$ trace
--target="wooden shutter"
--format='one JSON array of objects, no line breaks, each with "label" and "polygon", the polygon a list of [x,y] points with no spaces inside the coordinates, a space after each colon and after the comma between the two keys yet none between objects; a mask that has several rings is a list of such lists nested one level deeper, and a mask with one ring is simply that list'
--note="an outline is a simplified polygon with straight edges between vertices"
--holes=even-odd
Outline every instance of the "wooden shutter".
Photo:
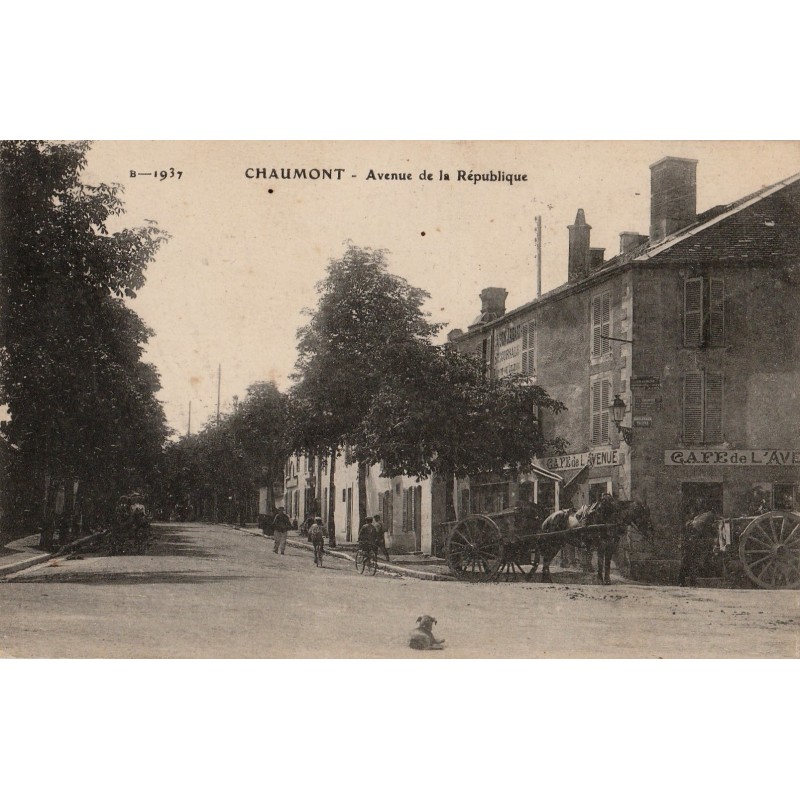
[{"label": "wooden shutter", "polygon": [[609,352],[611,348],[609,339],[610,333],[610,293],[606,292],[593,298],[592,303],[592,357],[597,358]]},{"label": "wooden shutter", "polygon": [[685,443],[701,443],[703,439],[703,376],[700,372],[685,374],[684,379],[683,408],[683,439]]},{"label": "wooden shutter", "polygon": [[609,411],[611,387],[610,381],[604,379],[601,383],[601,399],[600,403],[601,433],[601,444],[606,444],[610,441],[609,434],[610,411]]},{"label": "wooden shutter", "polygon": [[523,375],[531,376],[535,376],[535,335],[536,329],[534,320],[522,324],[522,339],[521,348],[522,352],[521,359],[521,371]]},{"label": "wooden shutter", "polygon": [[592,346],[591,351],[592,357],[599,357],[601,354],[601,349],[602,341],[601,336],[602,328],[601,324],[602,312],[602,298],[598,296],[592,300]]},{"label": "wooden shutter", "polygon": [[402,531],[406,533],[409,529],[409,493],[407,489],[403,489],[402,499],[403,501],[403,510]]},{"label": "wooden shutter", "polygon": [[685,281],[684,288],[684,347],[698,347],[702,345],[703,341],[703,278],[690,278]]},{"label": "wooden shutter", "polygon": [[418,542],[421,542],[421,534],[422,530],[421,517],[422,495],[422,487],[419,485],[413,488],[414,498],[414,530],[417,535]]},{"label": "wooden shutter", "polygon": [[724,304],[725,299],[724,280],[717,278],[711,278],[709,281],[709,319],[708,342],[709,346],[720,346],[724,345]]},{"label": "wooden shutter", "polygon": [[704,431],[704,443],[719,443],[723,441],[722,420],[723,382],[722,376],[717,374],[705,374],[705,408]]},{"label": "wooden shutter", "polygon": [[388,489],[385,493],[386,507],[386,518],[385,527],[390,534],[393,533],[393,493]]},{"label": "wooden shutter", "polygon": [[601,420],[599,410],[601,394],[601,386],[599,381],[596,381],[591,384],[590,400],[591,408],[590,437],[592,446],[598,446],[600,443],[601,429]]}]

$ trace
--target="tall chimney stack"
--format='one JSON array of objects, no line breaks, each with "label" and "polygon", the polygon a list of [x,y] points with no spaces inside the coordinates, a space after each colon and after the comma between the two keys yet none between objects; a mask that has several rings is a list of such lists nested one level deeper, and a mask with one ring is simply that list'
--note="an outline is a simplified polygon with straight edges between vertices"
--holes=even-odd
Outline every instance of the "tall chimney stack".
[{"label": "tall chimney stack", "polygon": [[568,226],[569,234],[568,282],[573,282],[580,279],[588,274],[591,266],[590,255],[590,236],[591,226],[586,223],[583,208],[577,210],[575,224]]},{"label": "tall chimney stack", "polygon": [[697,160],[673,157],[666,157],[651,165],[651,210],[650,241],[657,242],[696,221],[696,174]]},{"label": "tall chimney stack", "polygon": [[481,314],[486,316],[483,321],[488,321],[502,317],[505,313],[505,304],[508,293],[505,288],[497,287],[489,287],[482,290],[480,294],[481,304]]}]

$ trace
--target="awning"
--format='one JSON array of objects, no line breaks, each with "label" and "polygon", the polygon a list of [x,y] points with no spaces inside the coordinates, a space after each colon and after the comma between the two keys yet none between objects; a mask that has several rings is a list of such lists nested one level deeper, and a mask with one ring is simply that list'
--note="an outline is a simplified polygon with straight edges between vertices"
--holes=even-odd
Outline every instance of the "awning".
[{"label": "awning", "polygon": [[524,474],[529,475],[534,474],[540,477],[556,482],[561,483],[564,481],[564,476],[540,466],[533,465],[529,471]]},{"label": "awning", "polygon": [[591,465],[588,463],[582,467],[576,470],[573,475],[571,475],[562,488],[562,490],[565,490],[573,484]]}]

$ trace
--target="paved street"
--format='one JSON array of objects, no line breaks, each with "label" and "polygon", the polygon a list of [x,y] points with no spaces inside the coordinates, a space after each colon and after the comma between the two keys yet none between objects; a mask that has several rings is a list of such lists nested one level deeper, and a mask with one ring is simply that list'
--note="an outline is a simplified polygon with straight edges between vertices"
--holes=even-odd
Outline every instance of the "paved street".
[{"label": "paved street", "polygon": [[[0,655],[8,657],[214,657],[592,657],[702,657],[800,656],[800,594],[790,591],[725,590],[619,585],[609,587],[527,584],[471,585],[378,574],[373,577],[359,575],[350,561],[327,557],[323,569],[316,569],[309,551],[288,547],[284,556],[273,554],[271,541],[248,531],[196,523],[155,525],[158,537],[146,556],[87,554],[78,559],[61,558],[0,580]],[[447,639],[444,652],[418,653],[407,648],[407,635],[423,612],[438,618],[437,634]]]}]

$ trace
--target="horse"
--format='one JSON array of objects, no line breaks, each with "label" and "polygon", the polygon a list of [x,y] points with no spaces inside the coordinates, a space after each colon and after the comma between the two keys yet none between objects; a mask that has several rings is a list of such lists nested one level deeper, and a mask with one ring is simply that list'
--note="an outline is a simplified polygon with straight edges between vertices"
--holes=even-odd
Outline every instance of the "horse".
[{"label": "horse", "polygon": [[[586,520],[590,507],[583,506],[578,509],[568,508],[554,512],[544,519],[539,529],[543,532],[547,532],[580,528],[587,524]],[[563,541],[555,538],[543,538],[537,540],[535,545],[533,567],[530,573],[529,578],[535,573],[541,559],[542,563],[542,582],[552,583],[549,566],[563,545]]]},{"label": "horse", "polygon": [[610,526],[604,531],[586,533],[583,537],[582,547],[596,547],[598,554],[598,580],[604,584],[610,584],[610,563],[615,554],[620,540],[625,533],[628,526],[632,526],[644,537],[651,535],[652,529],[649,507],[638,500],[621,501],[608,494],[603,494],[590,510],[591,520],[585,524],[599,524]]},{"label": "horse", "polygon": [[[583,531],[568,537],[580,547],[598,550],[598,580],[605,584],[610,584],[610,563],[615,554],[618,544],[628,525],[632,525],[645,537],[652,531],[649,508],[639,501],[621,501],[608,494],[604,494],[593,504],[576,510],[569,508],[552,514],[542,523],[541,532],[577,529],[592,525],[605,525],[607,529],[598,531]],[[552,582],[548,566],[563,544],[563,538],[543,538],[537,542],[534,566],[531,575],[537,570],[540,553],[543,561],[542,582]]]}]

